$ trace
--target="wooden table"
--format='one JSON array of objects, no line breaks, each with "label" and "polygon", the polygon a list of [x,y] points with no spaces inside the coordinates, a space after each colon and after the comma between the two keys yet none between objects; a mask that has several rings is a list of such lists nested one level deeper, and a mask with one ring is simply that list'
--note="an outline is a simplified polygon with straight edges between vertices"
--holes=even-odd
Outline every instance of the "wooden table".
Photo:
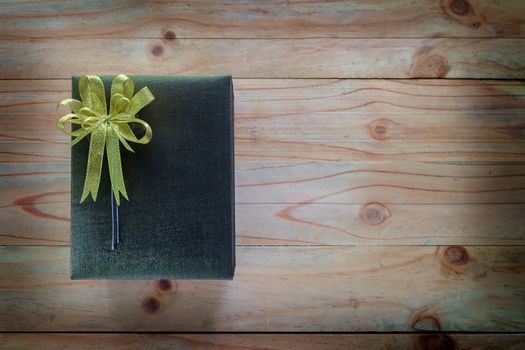
[{"label": "wooden table", "polygon": [[[211,1],[155,2],[24,0],[0,3],[0,331],[0,349],[226,349],[525,349],[525,2],[520,0],[306,1]],[[56,130],[56,103],[70,95],[70,75],[83,74],[233,74],[235,89],[236,217],[238,267],[234,281],[70,281],[69,276],[69,224],[70,148],[67,137]]]}]

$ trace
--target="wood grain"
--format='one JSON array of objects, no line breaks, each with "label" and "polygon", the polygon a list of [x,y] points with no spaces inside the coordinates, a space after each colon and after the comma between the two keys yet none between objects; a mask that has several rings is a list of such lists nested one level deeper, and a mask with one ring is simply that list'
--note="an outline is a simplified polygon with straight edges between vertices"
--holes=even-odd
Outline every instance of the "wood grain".
[{"label": "wood grain", "polygon": [[[276,204],[236,204],[236,240],[238,245],[347,245],[351,244],[368,245],[394,245],[475,244],[482,245],[525,244],[525,205],[521,203],[512,204],[384,204],[373,202],[362,204],[302,204],[298,205]],[[34,192],[37,194],[15,199],[13,204],[4,204],[0,210],[0,218],[2,222],[0,233],[0,245],[69,245],[69,206],[70,195],[65,186],[63,191],[49,192]]]},{"label": "wood grain", "polygon": [[383,2],[362,0],[342,1],[273,1],[255,2],[247,0],[237,1],[182,1],[135,3],[131,4],[125,1],[99,1],[95,2],[46,0],[38,2],[30,1],[16,1],[3,4],[0,25],[0,37],[21,38],[119,38],[123,37],[142,38],[163,38],[168,41],[176,38],[297,38],[332,37],[523,37],[525,30],[525,7],[522,1],[472,0],[444,0],[428,1],[420,0],[408,2],[401,0]]},{"label": "wood grain", "polygon": [[68,276],[69,247],[2,247],[0,257],[0,330],[5,331],[246,331],[412,331],[417,330],[521,332],[524,328],[525,248],[521,246],[472,247],[468,246],[434,247],[239,247],[236,276],[233,281],[71,281]]},{"label": "wood grain", "polygon": [[[438,81],[427,80],[401,81],[381,80],[235,79],[235,119],[236,153],[238,161],[255,160],[303,161],[409,160],[460,161],[525,161],[525,87],[521,81],[472,81],[468,80]],[[56,103],[70,95],[70,80],[0,80],[0,154],[0,162],[68,162],[70,150],[64,146],[68,139],[53,126],[60,112],[56,112]]]},{"label": "wood grain", "polygon": [[[502,204],[468,205],[428,205],[384,204],[373,202],[362,205],[340,204],[320,204],[290,205],[276,204],[241,204],[236,206],[237,245],[346,245],[350,244],[363,245],[413,245],[454,244],[459,245],[468,244],[489,245],[507,244],[516,245],[525,243],[525,205],[521,204],[501,205]],[[37,235],[39,230],[29,230]]]},{"label": "wood grain", "polygon": [[337,38],[301,39],[176,39],[169,41],[158,39],[90,39],[88,45],[83,38],[33,40],[7,39],[0,40],[0,79],[35,78],[67,78],[75,74],[110,74],[139,72],[143,74],[230,74],[237,78],[445,78],[505,78],[514,79],[525,78],[525,39],[512,38],[446,39],[427,38],[391,39],[343,39]]},{"label": "wood grain", "polygon": [[475,334],[419,334],[415,335],[401,334],[221,334],[73,334],[13,333],[15,334],[0,334],[0,346],[6,350],[24,350],[36,347],[41,350],[58,349],[66,350],[113,349],[121,349],[132,350],[136,349],[219,350],[229,349],[234,350],[258,349],[263,350],[276,350],[280,349],[301,350],[305,349],[318,350],[345,350],[349,349],[358,350],[388,350],[397,349],[416,350],[435,349],[520,350],[525,344],[525,336],[520,334],[491,334],[487,335]]},{"label": "wood grain", "polygon": [[506,203],[521,203],[525,189],[522,163],[500,164],[465,164],[422,162],[398,162],[346,162],[270,163],[242,162],[236,165],[237,185],[236,198],[237,203],[265,203],[316,204],[321,203],[344,204],[361,204],[375,202],[390,204],[398,203],[403,204],[439,204]]},{"label": "wood grain", "polygon": [[[377,80],[235,79],[236,111],[235,129],[236,139],[237,231],[239,244],[299,245],[394,244],[523,244],[525,225],[523,200],[525,192],[525,88],[522,81],[420,80],[408,81]],[[70,80],[0,80],[0,191],[0,217],[4,225],[0,231],[0,244],[68,245],[69,240],[69,165],[70,151],[66,136],[56,129],[56,102],[69,96]]]},{"label": "wood grain", "polygon": [[[0,276],[0,349],[104,348],[259,349],[522,349],[525,341],[525,109],[525,2],[509,0],[280,1],[96,1],[21,0],[1,3],[0,19],[0,246]],[[69,147],[67,137],[56,130],[56,102],[70,95],[70,75],[83,74],[232,74],[235,78],[235,108],[237,271],[234,281],[71,281],[69,277]],[[408,332],[400,334],[150,334],[143,332]],[[449,334],[445,332],[499,332],[503,334]],[[453,78],[408,80],[404,78]],[[117,334],[92,332],[139,332]]]}]

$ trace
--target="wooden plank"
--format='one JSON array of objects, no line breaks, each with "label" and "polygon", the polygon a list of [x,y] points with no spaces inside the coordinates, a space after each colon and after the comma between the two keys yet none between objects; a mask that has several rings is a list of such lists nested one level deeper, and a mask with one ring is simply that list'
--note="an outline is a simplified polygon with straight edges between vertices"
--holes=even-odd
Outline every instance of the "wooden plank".
[{"label": "wooden plank", "polygon": [[[521,162],[525,161],[525,142],[519,139],[504,141],[461,141],[457,142],[427,141],[419,140],[414,142],[397,140],[385,142],[376,140],[364,141],[343,139],[305,140],[292,140],[266,138],[257,136],[257,129],[253,129],[255,134],[249,138],[235,137],[235,157],[238,162],[266,162],[270,161],[281,162],[359,162],[398,161],[403,162],[466,163],[470,162],[487,163],[501,162],[506,163]],[[8,140],[0,143],[0,163],[44,163],[48,162],[67,163],[70,159],[70,151],[67,136],[59,134],[59,130],[49,130],[49,134],[55,132],[58,142],[48,142],[44,139],[26,140],[24,136],[7,136]],[[48,127],[54,128],[57,117],[51,118]],[[516,127],[518,133],[521,127]]]},{"label": "wooden plank", "polygon": [[382,2],[373,2],[361,0],[343,1],[273,1],[255,2],[247,0],[237,1],[178,1],[147,3],[131,3],[124,1],[99,1],[95,2],[71,1],[66,4],[57,0],[48,0],[36,3],[32,1],[16,1],[3,4],[0,25],[0,36],[20,38],[117,37],[163,38],[169,40],[175,38],[295,38],[330,37],[523,37],[525,30],[525,5],[520,1],[479,0],[475,1],[461,0],[426,1],[420,0],[408,2],[401,0]]},{"label": "wooden plank", "polygon": [[[403,81],[378,80],[236,79],[235,84],[236,104],[237,200],[238,244],[522,244],[524,228],[523,198],[525,190],[525,88],[522,82],[512,81],[425,80]],[[4,224],[0,234],[0,244],[52,244],[67,245],[69,240],[69,149],[66,136],[54,127],[57,117],[56,102],[69,96],[70,80],[0,80],[0,187],[0,218]]]},{"label": "wooden plank", "polygon": [[495,203],[521,203],[525,193],[523,163],[483,164],[458,163],[408,162],[310,162],[302,163],[270,162],[266,163],[240,162],[236,165],[236,199],[237,203],[337,204],[361,204],[375,202],[386,204],[452,204]]},{"label": "wooden plank", "polygon": [[436,247],[239,247],[236,274],[234,281],[111,281],[107,280],[71,281],[68,276],[69,252],[68,247],[0,247],[0,331],[146,331],[278,331],[282,332],[297,331],[405,331],[424,330],[492,332],[521,332],[525,325],[525,253],[525,246],[472,247],[468,246]]},{"label": "wooden plank", "polygon": [[[373,202],[362,205],[342,204],[304,204],[296,205],[274,204],[239,204],[236,208],[237,241],[239,245],[263,244],[268,245],[346,245],[350,244],[365,245],[420,245],[475,244],[479,245],[504,244],[516,245],[525,243],[525,204],[445,205],[428,205],[384,204]],[[29,230],[33,234],[40,236],[37,230]]]},{"label": "wooden plank", "polygon": [[235,350],[248,349],[275,350],[280,349],[301,350],[306,349],[325,350],[370,350],[412,349],[416,350],[435,349],[521,350],[525,344],[525,336],[521,334],[408,334],[86,334],[64,333],[60,334],[24,333],[14,333],[12,334],[0,334],[0,344],[4,350],[24,350],[32,348],[37,348],[42,350],[59,349],[66,350],[113,349],[140,350],[150,348],[154,343],[156,348],[162,349],[195,350],[221,350],[228,349]]},{"label": "wooden plank", "polygon": [[[236,204],[236,232],[238,245],[341,245],[355,244],[378,245],[396,245],[475,244],[480,245],[525,244],[525,204],[389,204],[372,202],[361,204],[329,204],[305,203],[296,205],[284,204]],[[1,190],[6,196],[0,209],[0,217],[2,224],[0,231],[0,245],[69,245],[69,231],[70,194],[68,185],[57,189],[40,181],[32,194],[11,200],[12,196],[21,196],[15,191]],[[60,180],[52,180],[51,184]],[[16,190],[22,188],[15,185]]]},{"label": "wooden plank", "polygon": [[[236,203],[241,204],[363,204],[375,202],[386,204],[491,204],[523,203],[525,191],[525,163],[483,164],[437,164],[430,162],[311,162],[304,163],[266,162],[237,162],[236,167]],[[17,164],[1,164],[3,181],[0,185],[4,196],[0,200],[0,205],[7,205],[16,201],[21,204],[26,203],[22,199],[46,192],[66,195],[69,187],[68,163],[50,164],[44,168],[38,163],[21,165]],[[28,204],[55,202],[54,198],[34,197]],[[59,197],[55,199],[62,202],[65,197]]]},{"label": "wooden plank", "polygon": [[[525,164],[444,164],[405,162],[344,162],[332,163],[310,162],[305,163],[239,162],[236,166],[237,231],[241,244],[319,244],[505,244],[523,242],[525,222],[523,199],[525,192]],[[70,186],[69,165],[65,163],[38,163],[34,164],[0,164],[0,188],[3,195],[0,199],[0,216],[4,225],[0,234],[0,244],[67,244],[69,235],[69,190]]]},{"label": "wooden plank", "polygon": [[[305,80],[237,79],[235,83],[235,129],[237,158],[241,160],[318,161],[394,160],[525,161],[525,87],[521,81],[435,81],[427,80],[401,81],[379,80]],[[56,103],[70,95],[70,82],[66,80],[9,80],[0,82],[0,162],[52,162],[69,161],[69,149],[63,146],[69,139],[53,126],[60,113],[56,111]]]},{"label": "wooden plank", "polygon": [[397,39],[325,39],[177,39],[167,42],[160,39],[100,39],[69,38],[63,39],[22,40],[0,39],[0,79],[33,78],[67,78],[74,74],[107,74],[140,72],[144,74],[214,74],[227,73],[239,78],[433,78],[525,78],[525,39],[505,38],[456,39],[419,38]]}]

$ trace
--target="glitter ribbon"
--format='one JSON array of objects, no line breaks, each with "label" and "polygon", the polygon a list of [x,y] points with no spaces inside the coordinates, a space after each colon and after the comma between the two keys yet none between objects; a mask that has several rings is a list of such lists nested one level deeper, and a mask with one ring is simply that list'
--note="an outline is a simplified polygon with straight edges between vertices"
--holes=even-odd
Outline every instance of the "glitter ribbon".
[{"label": "glitter ribbon", "polygon": [[[81,76],[79,83],[79,89],[81,101],[74,99],[65,99],[58,104],[57,108],[62,105],[70,108],[72,113],[62,116],[58,121],[58,128],[73,137],[71,144],[73,146],[85,137],[91,134],[86,175],[81,200],[81,204],[91,193],[92,199],[96,201],[101,175],[105,150],[107,154],[110,178],[113,192],[117,205],[120,205],[120,194],[128,200],[123,174],[120,152],[120,141],[128,151],[134,152],[129,143],[147,144],[152,139],[152,128],[144,121],[134,115],[155,99],[149,88],[145,87],[134,94],[134,82],[127,75],[120,74],[112,80],[109,114],[107,109],[105,90],[102,80],[98,76],[90,75]],[[139,140],[130,128],[130,123],[137,123],[143,125],[145,129],[145,133]],[[65,123],[77,124],[79,127],[71,131],[65,129]]]}]

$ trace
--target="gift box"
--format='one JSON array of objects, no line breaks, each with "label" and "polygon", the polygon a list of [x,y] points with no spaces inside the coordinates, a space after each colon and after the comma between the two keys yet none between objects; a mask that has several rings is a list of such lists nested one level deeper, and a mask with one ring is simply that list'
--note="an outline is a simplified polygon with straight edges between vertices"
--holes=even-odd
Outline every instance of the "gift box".
[{"label": "gift box", "polygon": [[[122,198],[117,209],[112,199],[107,157],[103,161],[103,166],[96,201],[86,200],[80,203],[86,172],[90,142],[87,136],[72,147],[71,164],[71,279],[149,279],[166,278],[189,279],[232,279],[235,267],[233,120],[233,95],[231,76],[130,76],[136,91],[147,85],[155,99],[137,113],[138,117],[148,123],[153,131],[152,140],[146,145],[133,146],[134,154],[120,146],[121,163],[129,201]],[[117,246],[112,249],[113,238],[112,229],[118,208],[118,227],[120,238]],[[79,77],[72,77],[72,97],[79,100]],[[113,76],[102,76],[109,107],[109,93]],[[139,123],[136,134],[144,133]]]}]

